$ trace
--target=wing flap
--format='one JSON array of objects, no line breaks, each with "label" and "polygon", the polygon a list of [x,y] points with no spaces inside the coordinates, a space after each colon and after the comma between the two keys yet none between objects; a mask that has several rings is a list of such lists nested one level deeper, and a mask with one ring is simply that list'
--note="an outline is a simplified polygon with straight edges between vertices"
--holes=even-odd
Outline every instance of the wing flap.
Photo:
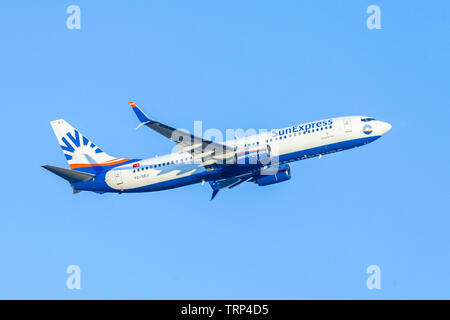
[{"label": "wing flap", "polygon": [[215,199],[214,198],[218,193],[221,189],[227,188],[231,189],[243,183],[252,179],[255,173],[254,172],[250,172],[239,176],[223,179],[222,179],[215,181],[209,181],[210,185],[213,190],[211,200]]}]

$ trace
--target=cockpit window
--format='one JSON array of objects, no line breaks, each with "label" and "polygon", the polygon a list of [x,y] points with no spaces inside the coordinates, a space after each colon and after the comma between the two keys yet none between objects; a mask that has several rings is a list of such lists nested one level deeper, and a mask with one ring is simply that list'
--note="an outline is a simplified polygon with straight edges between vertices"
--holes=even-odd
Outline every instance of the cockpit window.
[{"label": "cockpit window", "polygon": [[368,122],[376,120],[377,119],[371,118],[362,118],[361,121],[366,122]]}]

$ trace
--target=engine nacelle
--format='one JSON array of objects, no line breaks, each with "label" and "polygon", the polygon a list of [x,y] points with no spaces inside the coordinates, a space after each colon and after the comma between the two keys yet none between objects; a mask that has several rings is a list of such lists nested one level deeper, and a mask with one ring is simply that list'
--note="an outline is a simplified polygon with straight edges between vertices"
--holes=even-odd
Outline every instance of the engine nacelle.
[{"label": "engine nacelle", "polygon": [[271,154],[270,156],[271,151],[269,145],[265,146],[259,146],[252,148],[237,150],[235,157],[235,163],[239,165],[269,165],[271,160]]},{"label": "engine nacelle", "polygon": [[273,168],[261,169],[261,171],[259,175],[255,177],[254,183],[255,182],[256,183],[260,186],[264,186],[273,184],[285,181],[291,179],[290,166],[286,164],[287,165],[283,165],[278,168]]}]

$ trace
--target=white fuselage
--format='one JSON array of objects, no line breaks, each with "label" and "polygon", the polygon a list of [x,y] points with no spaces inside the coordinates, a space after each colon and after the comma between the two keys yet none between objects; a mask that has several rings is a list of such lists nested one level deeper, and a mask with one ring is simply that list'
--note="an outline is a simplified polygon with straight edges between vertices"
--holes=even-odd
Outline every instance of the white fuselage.
[{"label": "white fuselage", "polygon": [[[270,146],[271,156],[278,157],[279,163],[286,163],[304,159],[311,157],[343,150],[366,144],[375,140],[389,131],[391,127],[388,123],[361,116],[348,116],[316,121],[280,129],[276,129],[263,133],[227,141],[223,144],[244,150]],[[196,161],[190,153],[178,152],[142,160],[116,167],[105,174],[105,182],[110,188],[123,192],[134,190],[153,191],[177,187],[203,181],[194,177],[205,171],[201,158]]]}]

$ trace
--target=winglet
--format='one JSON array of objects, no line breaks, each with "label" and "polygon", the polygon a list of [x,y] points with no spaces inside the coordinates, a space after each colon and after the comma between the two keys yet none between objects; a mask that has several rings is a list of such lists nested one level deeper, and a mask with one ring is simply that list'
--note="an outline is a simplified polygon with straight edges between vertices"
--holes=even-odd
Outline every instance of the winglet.
[{"label": "winglet", "polygon": [[144,123],[147,122],[152,123],[153,121],[138,107],[137,106],[134,102],[129,101],[129,103],[139,120]]},{"label": "winglet", "polygon": [[131,101],[128,102],[132,108],[136,108],[137,107],[135,103]]}]

